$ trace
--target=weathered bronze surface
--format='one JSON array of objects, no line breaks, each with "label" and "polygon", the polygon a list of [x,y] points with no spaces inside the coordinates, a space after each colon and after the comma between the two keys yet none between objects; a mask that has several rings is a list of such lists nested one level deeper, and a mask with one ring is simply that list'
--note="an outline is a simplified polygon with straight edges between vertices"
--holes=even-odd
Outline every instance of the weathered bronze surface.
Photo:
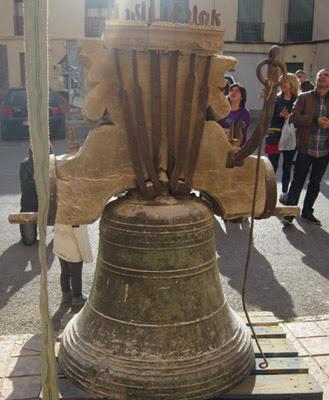
[{"label": "weathered bronze surface", "polygon": [[60,360],[66,374],[77,384],[87,390],[114,399],[171,399],[203,399],[210,398],[235,385],[247,375],[253,366],[254,358],[249,332],[227,303],[221,288],[217,265],[212,212],[205,203],[191,196],[179,198],[164,196],[151,200],[142,199],[138,194],[130,194],[107,205],[103,213],[100,228],[100,245],[96,273],[90,297],[81,312],[72,319],[64,333],[60,354]]}]

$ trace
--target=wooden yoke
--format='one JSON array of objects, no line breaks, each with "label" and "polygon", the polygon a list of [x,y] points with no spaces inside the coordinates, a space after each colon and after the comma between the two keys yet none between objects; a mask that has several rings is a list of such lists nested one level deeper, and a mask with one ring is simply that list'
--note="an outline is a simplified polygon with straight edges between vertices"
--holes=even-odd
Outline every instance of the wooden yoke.
[{"label": "wooden yoke", "polygon": [[[144,197],[151,198],[160,194],[184,195],[195,189],[208,194],[215,201],[217,213],[228,220],[251,215],[256,159],[250,155],[263,137],[269,121],[278,81],[278,67],[285,73],[284,67],[279,61],[277,48],[271,49],[268,59],[263,61],[258,70],[259,78],[265,86],[264,109],[256,130],[249,142],[240,150],[230,143],[223,129],[215,122],[206,121],[206,111],[210,106],[217,120],[225,117],[230,112],[230,105],[219,88],[225,86],[224,72],[233,68],[236,62],[234,58],[215,55],[223,43],[223,31],[212,17],[215,26],[203,25],[208,19],[202,18],[202,25],[198,24],[194,12],[190,24],[137,21],[108,21],[105,29],[104,40],[85,40],[82,44],[81,56],[88,68],[86,83],[90,88],[85,101],[84,112],[87,119],[92,121],[109,120],[109,124],[104,124],[91,130],[84,144],[77,153],[58,157],[53,162],[52,192],[57,204],[48,223],[58,223],[74,225],[92,223],[100,217],[106,204],[112,197],[131,189],[138,189]],[[266,218],[278,212],[275,207],[277,199],[275,174],[267,160],[261,160],[258,193],[256,203],[256,218]],[[35,222],[36,215],[12,215],[10,221],[18,223]],[[269,65],[268,78],[263,79],[259,69],[265,64]],[[296,210],[289,208],[289,215],[295,215]]]}]

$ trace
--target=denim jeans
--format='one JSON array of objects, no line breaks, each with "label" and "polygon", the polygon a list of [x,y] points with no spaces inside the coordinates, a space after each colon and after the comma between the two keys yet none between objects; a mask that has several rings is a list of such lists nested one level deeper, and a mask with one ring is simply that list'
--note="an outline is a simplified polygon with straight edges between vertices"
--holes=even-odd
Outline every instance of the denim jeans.
[{"label": "denim jeans", "polygon": [[69,262],[59,258],[61,269],[60,281],[62,292],[68,292],[72,290],[74,297],[79,297],[82,293],[82,270],[83,262]]},{"label": "denim jeans", "polygon": [[276,174],[278,167],[280,155],[282,152],[283,157],[282,174],[282,192],[287,194],[288,190],[291,176],[291,171],[293,160],[296,150],[292,150],[290,151],[282,151],[281,153],[275,154],[269,154],[268,157],[272,165],[275,172]]},{"label": "denim jeans", "polygon": [[290,205],[297,205],[308,173],[310,172],[310,177],[304,202],[302,212],[303,215],[308,215],[313,213],[313,206],[320,190],[320,184],[327,167],[329,159],[329,155],[325,157],[317,158],[298,152],[294,172],[293,181],[289,190],[287,204]]}]

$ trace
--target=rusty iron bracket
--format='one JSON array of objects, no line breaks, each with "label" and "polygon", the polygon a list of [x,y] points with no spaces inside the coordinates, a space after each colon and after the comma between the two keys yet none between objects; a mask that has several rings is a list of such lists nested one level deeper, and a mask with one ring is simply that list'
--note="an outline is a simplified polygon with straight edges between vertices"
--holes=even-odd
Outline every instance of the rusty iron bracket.
[{"label": "rusty iron bracket", "polygon": [[[279,70],[285,78],[287,71],[286,66],[279,60],[280,50],[279,46],[273,46],[269,52],[268,58],[260,62],[257,67],[257,77],[264,87],[264,101],[261,115],[257,125],[252,135],[245,145],[237,152],[232,151],[228,155],[226,163],[226,168],[232,168],[242,165],[244,160],[254,152],[263,138],[268,128],[273,114],[276,97],[276,92],[279,82]],[[262,73],[262,68],[266,65],[268,65],[268,71],[266,79]]]},{"label": "rusty iron bracket", "polygon": [[175,150],[174,145],[175,141],[176,107],[176,85],[177,81],[178,59],[179,56],[177,51],[173,52],[170,52],[168,56],[169,57],[168,80],[168,85],[167,116],[167,124],[168,158],[167,164],[168,166],[168,176],[171,176],[174,168],[175,162]]},{"label": "rusty iron bracket", "polygon": [[189,194],[191,188],[193,175],[195,170],[201,144],[202,136],[204,128],[207,110],[208,102],[209,90],[208,83],[212,57],[208,56],[205,60],[205,67],[203,79],[199,95],[198,104],[198,110],[194,134],[192,140],[190,152],[188,156],[185,181],[186,188]]},{"label": "rusty iron bracket", "polygon": [[147,133],[147,128],[145,119],[145,115],[143,103],[143,98],[141,86],[139,84],[138,74],[137,51],[132,49],[132,58],[133,74],[135,85],[133,90],[134,96],[136,119],[137,125],[136,130],[138,141],[137,145],[139,146],[140,152],[146,171],[150,178],[152,182],[148,182],[146,186],[147,192],[149,196],[153,197],[160,193],[160,188],[161,186],[158,177],[156,169],[153,163],[149,141]]},{"label": "rusty iron bracket", "polygon": [[120,99],[125,117],[124,119],[127,136],[128,143],[131,159],[133,167],[135,173],[138,186],[143,196],[149,197],[149,191],[146,186],[144,175],[143,166],[141,155],[139,149],[137,137],[137,130],[135,125],[127,91],[124,88],[121,69],[119,54],[119,50],[114,48],[114,56],[117,75],[120,89],[119,88],[119,93]]},{"label": "rusty iron bracket", "polygon": [[154,166],[156,170],[158,170],[159,164],[159,157],[162,133],[161,128],[162,124],[161,99],[161,77],[160,60],[161,54],[157,51],[153,50],[150,52],[151,70],[151,105],[152,127],[153,158]]},{"label": "rusty iron bracket", "polygon": [[176,156],[176,161],[173,172],[170,178],[170,187],[173,193],[178,194],[186,194],[186,187],[185,182],[181,181],[180,178],[183,173],[186,160],[188,153],[188,142],[190,127],[192,111],[193,98],[195,82],[195,68],[196,56],[193,52],[190,56],[190,60],[189,71],[185,84],[184,99],[181,122],[180,127],[178,148]]}]

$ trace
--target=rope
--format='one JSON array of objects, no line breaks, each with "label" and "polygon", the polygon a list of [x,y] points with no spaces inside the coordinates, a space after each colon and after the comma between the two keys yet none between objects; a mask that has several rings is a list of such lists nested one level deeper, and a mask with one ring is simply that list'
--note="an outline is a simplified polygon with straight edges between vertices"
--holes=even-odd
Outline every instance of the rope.
[{"label": "rope", "polygon": [[262,369],[266,369],[268,366],[268,362],[263,352],[259,342],[258,338],[251,321],[248,312],[245,299],[246,293],[246,287],[251,258],[251,254],[253,246],[253,242],[254,223],[255,217],[256,201],[258,188],[260,167],[262,142],[260,139],[259,143],[257,156],[256,169],[254,190],[253,197],[251,217],[251,223],[249,233],[248,249],[245,267],[243,279],[242,296],[242,301],[244,312],[258,348],[263,360],[258,366]]},{"label": "rope", "polygon": [[27,78],[28,110],[30,131],[33,154],[35,177],[38,199],[39,255],[41,267],[40,288],[40,306],[42,337],[42,347],[41,360],[42,382],[43,400],[58,400],[57,366],[53,343],[53,330],[48,308],[47,272],[46,249],[46,233],[50,194],[49,183],[49,145],[48,122],[48,38],[47,34],[48,14],[48,0],[26,0],[24,5],[26,66]]}]

